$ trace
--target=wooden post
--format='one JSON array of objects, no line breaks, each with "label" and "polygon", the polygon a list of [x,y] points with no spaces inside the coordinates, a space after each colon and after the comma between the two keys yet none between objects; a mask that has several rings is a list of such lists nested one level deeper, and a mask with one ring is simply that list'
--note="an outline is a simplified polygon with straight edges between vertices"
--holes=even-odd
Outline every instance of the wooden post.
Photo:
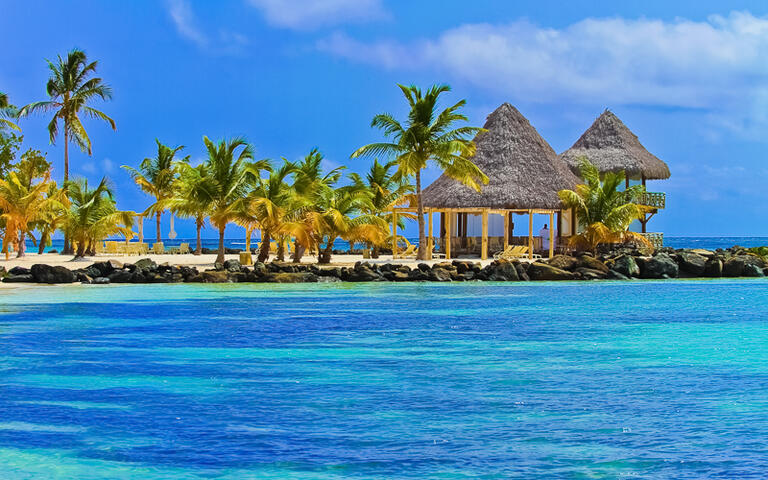
[{"label": "wooden post", "polygon": [[504,231],[503,248],[501,249],[505,250],[509,244],[509,212],[505,212],[503,215],[504,221]]},{"label": "wooden post", "polygon": [[433,233],[433,214],[432,210],[429,210],[428,217],[429,224],[428,225],[428,237],[427,246],[429,254],[429,258],[432,259],[433,257],[434,246]]},{"label": "wooden post", "polygon": [[396,210],[393,210],[392,221],[392,250],[393,260],[397,258],[397,214]]},{"label": "wooden post", "polygon": [[532,218],[533,212],[534,211],[530,210],[528,211],[529,217],[529,259],[532,260],[533,258],[533,247],[534,249],[533,240],[533,216]]},{"label": "wooden post", "polygon": [[549,218],[550,216],[549,231],[549,258],[552,258],[554,254],[554,227],[553,223],[554,219],[554,212],[550,210]]},{"label": "wooden post", "polygon": [[446,259],[451,259],[451,212],[446,210],[445,215],[445,253]]},{"label": "wooden post", "polygon": [[482,213],[482,221],[481,256],[481,260],[486,260],[488,256],[488,210],[483,208]]}]

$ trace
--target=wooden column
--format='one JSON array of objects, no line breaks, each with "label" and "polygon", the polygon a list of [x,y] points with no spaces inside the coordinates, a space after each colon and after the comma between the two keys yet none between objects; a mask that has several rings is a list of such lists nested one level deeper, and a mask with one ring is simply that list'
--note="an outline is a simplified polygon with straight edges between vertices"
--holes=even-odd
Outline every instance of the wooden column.
[{"label": "wooden column", "polygon": [[451,217],[452,215],[450,211],[445,211],[445,253],[446,259],[451,259]]},{"label": "wooden column", "polygon": [[533,260],[533,251],[534,247],[533,240],[533,216],[532,218],[533,213],[532,210],[528,210],[529,218],[529,259]]},{"label": "wooden column", "polygon": [[488,210],[483,208],[482,213],[482,221],[481,256],[481,260],[486,260],[488,256]]},{"label": "wooden column", "polygon": [[550,216],[549,231],[549,258],[552,258],[554,254],[554,227],[553,223],[554,219],[554,212],[550,210],[549,218]]},{"label": "wooden column", "polygon": [[432,210],[429,210],[428,217],[428,237],[427,246],[429,254],[429,258],[432,259],[433,257],[434,244],[433,237],[433,214]]},{"label": "wooden column", "polygon": [[503,245],[502,250],[505,250],[509,244],[509,217],[510,213],[506,211],[503,215],[504,221],[504,232]]},{"label": "wooden column", "polygon": [[397,212],[393,210],[392,221],[392,250],[393,260],[397,258]]}]

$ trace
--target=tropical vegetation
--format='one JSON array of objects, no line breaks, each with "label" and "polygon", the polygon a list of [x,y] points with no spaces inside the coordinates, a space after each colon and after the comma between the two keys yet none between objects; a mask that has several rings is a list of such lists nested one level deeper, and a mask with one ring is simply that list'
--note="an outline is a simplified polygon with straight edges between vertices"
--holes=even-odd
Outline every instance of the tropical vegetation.
[{"label": "tropical vegetation", "polygon": [[582,233],[572,236],[569,241],[573,248],[595,252],[600,244],[631,243],[639,244],[652,249],[651,243],[642,235],[629,230],[630,223],[643,217],[648,209],[636,203],[644,191],[644,187],[640,185],[629,186],[624,190],[618,190],[625,181],[625,172],[611,172],[601,175],[597,168],[585,158],[581,158],[579,167],[580,175],[585,182],[576,186],[574,190],[561,190],[558,194],[565,207],[575,211]]}]

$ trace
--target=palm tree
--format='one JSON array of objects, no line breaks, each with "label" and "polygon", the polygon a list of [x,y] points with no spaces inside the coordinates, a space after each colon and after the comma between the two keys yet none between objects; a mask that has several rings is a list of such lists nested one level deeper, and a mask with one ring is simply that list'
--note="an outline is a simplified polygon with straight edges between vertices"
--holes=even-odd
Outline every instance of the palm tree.
[{"label": "palm tree", "polygon": [[352,154],[352,158],[369,155],[394,155],[398,164],[397,176],[408,179],[415,176],[415,191],[419,232],[419,245],[417,258],[422,260],[427,259],[424,212],[424,208],[421,193],[421,172],[431,161],[448,176],[479,191],[482,184],[486,184],[489,178],[469,159],[475,154],[475,144],[468,138],[482,131],[480,128],[465,126],[455,128],[456,122],[467,122],[467,117],[458,111],[467,103],[463,100],[439,112],[437,111],[439,95],[451,90],[447,85],[434,85],[424,93],[415,86],[399,86],[408,102],[410,109],[407,119],[402,123],[389,114],[379,114],[373,118],[371,126],[381,129],[390,142],[369,144],[360,148]]},{"label": "palm tree", "polygon": [[11,118],[15,118],[18,116],[18,112],[14,106],[10,104],[7,94],[0,92],[0,132],[5,128],[9,128],[17,131],[21,131],[20,127],[15,123],[9,120]]},{"label": "palm tree", "polygon": [[596,252],[597,246],[603,243],[627,243],[634,242],[652,248],[652,244],[642,235],[628,230],[631,223],[643,217],[647,211],[645,207],[634,203],[644,191],[644,187],[639,185],[629,187],[622,191],[618,190],[625,180],[625,172],[605,173],[602,179],[597,168],[584,157],[580,162],[580,174],[585,183],[576,186],[575,190],[561,190],[558,194],[565,207],[574,209],[583,232],[572,237],[570,241],[572,247]]},{"label": "palm tree", "polygon": [[253,159],[253,147],[240,137],[229,140],[221,140],[217,145],[206,137],[203,138],[208,154],[206,167],[210,172],[215,188],[211,196],[212,201],[209,216],[211,223],[219,232],[219,244],[216,262],[221,264],[225,259],[224,235],[226,226],[236,218],[246,197],[248,191],[259,177],[259,171],[268,168],[269,164],[265,159],[255,162],[247,162]]},{"label": "palm tree", "polygon": [[76,257],[82,257],[87,253],[92,253],[95,243],[106,237],[117,234],[130,235],[135,212],[118,210],[107,178],[103,177],[95,189],[90,188],[87,179],[81,178],[69,182],[65,185],[71,204],[66,214],[66,218],[63,226],[65,231],[73,241],[77,243]]},{"label": "palm tree", "polygon": [[45,247],[51,245],[51,238],[55,231],[61,226],[65,219],[69,203],[65,190],[57,186],[55,182],[50,182],[47,192],[45,194],[47,199],[52,200],[49,204],[47,208],[42,209],[39,219],[34,225],[36,229],[40,232],[40,239],[38,245],[38,254],[43,255]]},{"label": "palm tree", "polygon": [[205,163],[194,167],[190,165],[187,157],[182,161],[176,162],[175,168],[178,174],[173,186],[173,195],[162,202],[173,213],[182,218],[194,218],[196,227],[196,242],[195,255],[202,255],[201,230],[213,202],[213,195],[216,190],[216,185]]},{"label": "palm tree", "polygon": [[[121,167],[128,171],[135,183],[139,186],[141,190],[155,198],[155,203],[145,211],[143,215],[156,215],[156,236],[157,242],[162,242],[161,229],[161,215],[165,211],[164,200],[169,199],[173,194],[173,188],[176,175],[174,168],[175,155],[185,147],[179,146],[172,148],[162,143],[156,138],[157,154],[155,158],[145,158],[140,164],[138,170],[126,165]],[[188,156],[181,161],[188,160]]]},{"label": "palm tree", "polygon": [[7,260],[9,256],[9,246],[13,244],[17,245],[17,257],[23,257],[25,253],[25,238],[32,235],[33,224],[43,218],[44,212],[54,207],[61,204],[62,199],[60,195],[51,198],[46,195],[52,183],[50,179],[50,171],[46,172],[42,180],[36,183],[32,182],[27,182],[25,178],[16,171],[11,171],[5,179],[0,179],[0,218],[5,222],[5,233],[2,247]]},{"label": "palm tree", "polygon": [[64,182],[69,180],[68,144],[71,139],[82,151],[92,155],[92,147],[90,139],[81,121],[81,113],[88,117],[103,120],[115,131],[116,127],[114,120],[102,112],[87,105],[97,97],[103,100],[109,100],[112,96],[112,90],[100,77],[92,77],[96,72],[98,61],[88,62],[85,52],[78,49],[72,49],[65,59],[58,55],[57,62],[47,61],[51,74],[46,86],[47,93],[51,100],[31,103],[23,107],[18,114],[23,117],[36,112],[54,112],[54,116],[48,126],[50,141],[54,145],[59,132],[59,121],[63,122],[64,150]]},{"label": "palm tree", "polygon": [[[367,189],[371,195],[371,208],[363,212],[382,218],[390,226],[393,218],[392,207],[412,198],[413,187],[391,171],[397,164],[396,160],[381,164],[376,158],[374,161],[364,179],[358,173],[351,173],[349,176],[355,186],[360,189]],[[405,229],[404,219],[413,217],[409,214],[398,214],[398,228]],[[378,258],[378,244],[374,244],[372,258]]]},{"label": "palm tree", "polygon": [[294,198],[294,191],[286,181],[287,177],[296,171],[296,165],[284,159],[284,163],[276,170],[271,171],[268,177],[260,179],[249,195],[247,205],[251,217],[261,227],[261,244],[257,260],[262,263],[269,257],[270,242],[274,235],[280,236],[285,233],[283,229],[286,218],[286,210]]},{"label": "palm tree", "polygon": [[340,188],[321,191],[316,197],[318,209],[310,213],[317,244],[325,243],[324,249],[319,252],[318,263],[325,264],[330,263],[334,243],[337,238],[341,238],[350,242],[361,241],[375,243],[380,243],[385,239],[386,224],[384,220],[374,215],[366,214],[362,212],[370,209],[371,197],[369,192],[352,187],[342,187]]}]

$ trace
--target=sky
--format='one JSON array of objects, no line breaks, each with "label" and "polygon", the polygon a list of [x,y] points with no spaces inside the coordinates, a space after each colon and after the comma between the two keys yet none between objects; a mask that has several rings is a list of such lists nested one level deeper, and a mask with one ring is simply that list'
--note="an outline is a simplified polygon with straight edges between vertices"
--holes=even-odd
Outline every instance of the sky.
[{"label": "sky", "polygon": [[[466,98],[470,124],[481,127],[487,115],[505,101],[516,106],[558,153],[570,147],[604,109],[610,108],[638,137],[648,150],[670,165],[671,180],[648,182],[648,190],[667,192],[667,208],[651,221],[648,229],[674,236],[767,235],[768,167],[765,160],[768,136],[768,5],[763,1],[665,0],[579,1],[339,0],[232,0],[34,1],[2,0],[0,87],[17,106],[46,98],[47,60],[77,47],[99,62],[98,75],[115,90],[112,101],[94,104],[117,121],[117,132],[92,119],[84,124],[93,142],[93,156],[70,148],[71,173],[96,181],[106,174],[115,184],[119,208],[141,211],[150,203],[121,168],[156,154],[155,138],[171,146],[182,145],[194,161],[203,160],[203,135],[216,140],[242,135],[255,145],[257,158],[298,159],[316,146],[327,156],[326,167],[347,166],[349,171],[365,172],[371,160],[348,158],[357,147],[383,138],[369,123],[376,113],[406,114],[405,102],[396,84],[450,84],[444,105]],[[44,150],[54,165],[54,178],[62,177],[63,147],[49,144],[46,127],[50,119],[42,116],[21,120],[26,147]],[[194,237],[194,226],[190,222],[176,221],[179,237]],[[226,235],[233,238],[243,234],[233,225]],[[432,169],[425,174],[426,184],[439,174]],[[154,227],[147,221],[144,229],[150,236]],[[203,236],[215,237],[214,229],[206,229]]]}]

